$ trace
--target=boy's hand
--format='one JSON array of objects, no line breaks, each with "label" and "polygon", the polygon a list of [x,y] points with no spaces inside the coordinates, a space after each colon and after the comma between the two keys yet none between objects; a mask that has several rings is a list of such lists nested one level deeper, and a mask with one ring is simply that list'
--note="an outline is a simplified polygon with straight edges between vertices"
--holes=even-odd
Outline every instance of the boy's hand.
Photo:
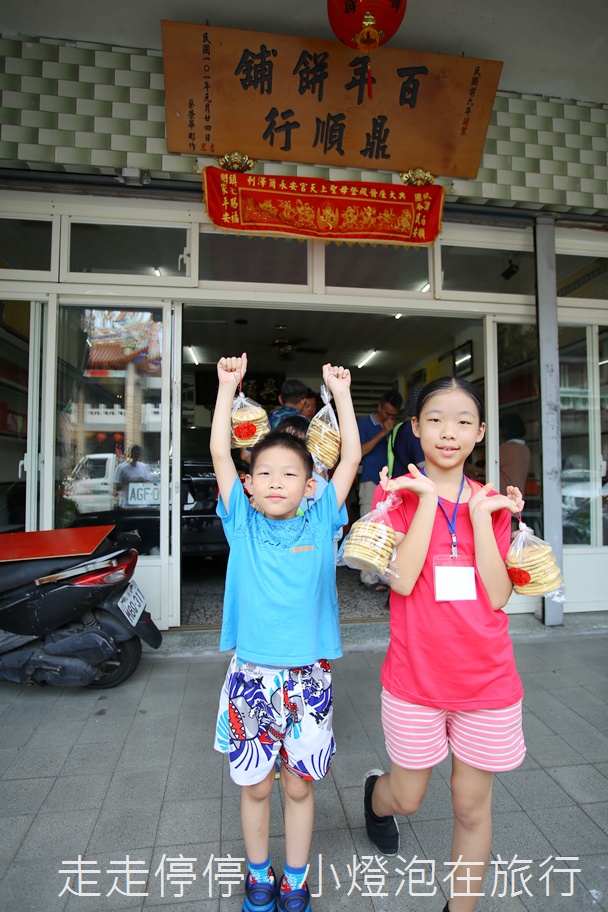
[{"label": "boy's hand", "polygon": [[335,366],[328,363],[322,367],[323,380],[328,390],[333,394],[336,389],[349,389],[351,384],[351,377],[350,370],[341,366]]},{"label": "boy's hand", "polygon": [[230,385],[236,389],[242,381],[247,369],[247,356],[244,352],[241,357],[224,357],[219,360],[217,366],[218,378],[220,385]]}]

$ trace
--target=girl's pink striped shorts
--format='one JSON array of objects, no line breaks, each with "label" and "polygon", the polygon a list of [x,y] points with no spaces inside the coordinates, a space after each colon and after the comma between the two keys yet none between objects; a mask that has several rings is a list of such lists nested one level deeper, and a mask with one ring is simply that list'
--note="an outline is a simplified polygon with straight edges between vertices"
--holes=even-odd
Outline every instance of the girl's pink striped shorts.
[{"label": "girl's pink striped shorts", "polygon": [[405,769],[426,769],[435,766],[447,757],[450,749],[459,760],[475,768],[496,772],[514,769],[522,763],[526,752],[522,726],[522,700],[507,708],[464,711],[450,711],[404,702],[383,689],[381,697],[382,705],[382,721],[388,755],[393,763]]}]

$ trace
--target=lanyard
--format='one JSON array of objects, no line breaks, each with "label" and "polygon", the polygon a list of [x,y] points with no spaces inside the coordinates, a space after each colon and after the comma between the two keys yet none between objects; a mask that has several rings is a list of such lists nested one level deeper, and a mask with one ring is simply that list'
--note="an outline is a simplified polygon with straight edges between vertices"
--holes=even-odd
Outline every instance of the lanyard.
[{"label": "lanyard", "polygon": [[[450,518],[444,506],[440,497],[438,497],[438,504],[446,518],[452,541],[451,550],[451,558],[458,558],[458,552],[456,534],[456,522],[460,498],[464,489],[465,481],[464,473],[463,476],[458,496],[451,519]],[[423,468],[422,470],[422,474],[426,474]]]}]

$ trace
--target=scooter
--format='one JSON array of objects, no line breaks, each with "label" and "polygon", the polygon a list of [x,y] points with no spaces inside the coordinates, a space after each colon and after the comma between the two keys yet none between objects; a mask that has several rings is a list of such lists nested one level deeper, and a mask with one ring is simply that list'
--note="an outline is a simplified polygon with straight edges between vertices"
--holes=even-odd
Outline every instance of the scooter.
[{"label": "scooter", "polygon": [[128,679],[138,667],[142,653],[142,640],[154,649],[160,646],[163,637],[146,609],[145,596],[132,578],[139,554],[120,539],[113,543],[109,537],[113,525],[49,531],[0,535],[0,680],[22,684],[31,683],[60,686],[114,687]]}]

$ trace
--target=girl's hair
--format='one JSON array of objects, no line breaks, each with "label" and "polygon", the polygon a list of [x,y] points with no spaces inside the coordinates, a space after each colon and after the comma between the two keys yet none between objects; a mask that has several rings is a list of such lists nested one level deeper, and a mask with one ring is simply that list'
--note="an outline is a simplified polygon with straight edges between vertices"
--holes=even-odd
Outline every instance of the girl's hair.
[{"label": "girl's hair", "polygon": [[420,391],[416,405],[415,416],[418,420],[423,409],[428,400],[433,396],[439,393],[449,392],[453,390],[458,390],[469,396],[474,402],[478,412],[480,424],[485,421],[485,416],[483,400],[477,388],[467,381],[456,377],[442,377],[428,383]]},{"label": "girl's hair", "polygon": [[250,471],[253,472],[256,463],[264,452],[275,447],[280,447],[291,451],[299,457],[304,467],[308,479],[311,478],[313,473],[313,460],[312,456],[307,449],[304,442],[292,433],[288,433],[281,431],[275,429],[264,437],[253,446],[251,450]]}]

